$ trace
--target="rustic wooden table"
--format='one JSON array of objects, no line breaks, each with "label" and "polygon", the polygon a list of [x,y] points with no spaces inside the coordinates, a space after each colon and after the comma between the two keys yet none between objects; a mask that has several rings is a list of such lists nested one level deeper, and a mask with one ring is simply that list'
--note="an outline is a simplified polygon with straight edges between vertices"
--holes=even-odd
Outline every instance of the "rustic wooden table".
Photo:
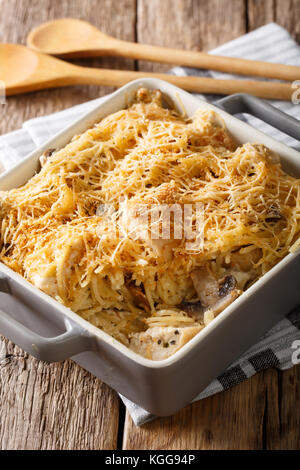
[{"label": "rustic wooden table", "polygon": [[[158,419],[140,428],[136,427],[114,391],[71,361],[49,365],[38,361],[2,337],[0,352],[0,449],[253,449],[300,449],[300,425],[300,366],[282,373],[276,370],[267,370],[231,390],[188,406],[173,417]],[[131,41],[197,50],[207,50],[274,20],[286,28],[300,41],[300,0],[45,0],[0,0],[1,41],[25,43],[27,33],[41,22],[60,17],[77,17],[90,21],[108,34]],[[108,93],[110,89],[90,86],[40,92],[8,99],[7,105],[1,107],[0,134],[19,128],[24,120],[54,112]],[[169,66],[121,59],[106,58],[79,62],[103,67],[157,71],[165,71]]]}]

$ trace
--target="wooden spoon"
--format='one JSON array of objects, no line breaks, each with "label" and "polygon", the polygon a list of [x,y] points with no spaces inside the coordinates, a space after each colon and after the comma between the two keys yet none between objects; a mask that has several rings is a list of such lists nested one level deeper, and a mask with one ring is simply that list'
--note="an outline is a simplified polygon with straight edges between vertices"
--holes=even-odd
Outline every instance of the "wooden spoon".
[{"label": "wooden spoon", "polygon": [[129,42],[116,39],[103,33],[89,23],[78,19],[64,18],[48,22],[39,26],[30,33],[27,39],[28,46],[35,50],[45,53],[65,57],[92,57],[108,55],[147,60],[200,68],[216,70],[231,73],[294,81],[300,78],[300,67],[286,65],[212,55],[201,52],[179,50]]},{"label": "wooden spoon", "polygon": [[272,82],[237,80],[219,80],[203,77],[181,77],[164,74],[149,73],[130,71],[102,69],[83,67],[71,64],[62,60],[31,50],[23,46],[15,44],[0,44],[0,79],[4,82],[7,95],[18,94],[35,90],[65,86],[70,85],[89,84],[109,86],[121,86],[132,80],[147,77],[153,77],[163,79],[189,91],[201,93],[228,94],[242,92],[265,98],[289,100],[293,91],[291,85]]}]

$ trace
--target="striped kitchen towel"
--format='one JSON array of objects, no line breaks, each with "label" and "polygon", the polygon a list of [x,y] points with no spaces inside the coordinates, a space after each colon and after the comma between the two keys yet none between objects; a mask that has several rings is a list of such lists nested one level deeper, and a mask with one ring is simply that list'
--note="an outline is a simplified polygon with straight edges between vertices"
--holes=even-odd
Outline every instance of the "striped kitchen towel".
[{"label": "striped kitchen towel", "polygon": [[[276,367],[282,370],[292,367],[298,360],[297,349],[300,338],[300,305],[265,335],[262,339],[233,364],[196,397],[194,401],[207,397],[218,392],[226,390],[250,377],[261,370],[271,367]],[[98,105],[103,97],[48,116],[32,119],[24,123],[22,129],[0,137],[0,162],[6,170],[14,165],[40,145],[84,114]],[[276,24],[271,23],[211,51],[212,54],[225,55],[274,62],[278,62],[300,66],[300,48],[287,31]],[[300,142],[289,137],[259,120],[248,115],[244,115],[240,118],[287,145],[292,146],[300,150]],[[121,396],[135,423],[139,426],[155,417],[124,397]],[[193,75],[212,76],[216,78],[236,78],[227,74],[177,67],[170,72],[179,75]],[[274,105],[296,118],[300,119],[300,106],[287,102],[273,101]],[[199,94],[200,98],[209,101],[215,101],[218,97],[210,95],[203,96]],[[241,80],[246,77],[237,77]]]}]

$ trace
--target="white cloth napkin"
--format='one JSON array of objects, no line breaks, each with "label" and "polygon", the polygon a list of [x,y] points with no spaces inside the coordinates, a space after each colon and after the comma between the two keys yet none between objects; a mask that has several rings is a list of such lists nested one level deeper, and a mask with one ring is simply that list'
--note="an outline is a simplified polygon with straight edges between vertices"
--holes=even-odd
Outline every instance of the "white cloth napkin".
[{"label": "white cloth napkin", "polygon": [[[232,387],[263,369],[276,366],[282,370],[292,367],[293,342],[300,339],[300,308],[292,312],[265,335],[262,339],[195,398],[195,401]],[[10,168],[16,164],[33,150],[84,114],[98,105],[104,98],[99,98],[47,116],[37,118],[24,122],[22,129],[7,134],[0,137],[0,161],[6,170]],[[271,23],[235,40],[229,42],[211,51],[212,54],[283,63],[300,66],[300,47],[291,37],[287,31],[276,24]],[[300,149],[300,143],[257,119],[243,114],[242,119],[278,140],[288,145]],[[135,423],[140,425],[155,417],[124,397],[121,396]],[[236,76],[221,73],[176,67],[170,72],[179,75],[202,75],[228,79]],[[273,101],[274,105],[300,120],[300,105],[295,105],[289,102]],[[202,99],[210,101],[216,100],[218,96],[208,95],[197,95]],[[239,79],[247,78],[238,76]]]}]

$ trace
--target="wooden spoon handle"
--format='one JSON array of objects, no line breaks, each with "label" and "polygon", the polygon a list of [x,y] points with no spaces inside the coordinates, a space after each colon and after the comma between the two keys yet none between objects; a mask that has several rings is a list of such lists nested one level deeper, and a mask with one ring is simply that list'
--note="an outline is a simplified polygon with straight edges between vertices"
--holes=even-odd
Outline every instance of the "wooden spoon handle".
[{"label": "wooden spoon handle", "polygon": [[300,67],[296,66],[273,63],[214,55],[201,52],[174,49],[128,42],[124,41],[116,41],[116,47],[110,52],[114,55],[144,60],[155,61],[184,66],[216,70],[230,73],[268,78],[272,78],[291,81],[299,80],[300,76]]},{"label": "wooden spoon handle", "polygon": [[290,100],[293,90],[290,84],[286,84],[262,81],[234,80],[220,80],[204,77],[195,77],[191,76],[181,77],[166,74],[143,72],[88,68],[84,68],[75,66],[73,70],[74,74],[70,83],[64,84],[92,84],[108,86],[122,86],[130,81],[140,78],[149,77],[158,78],[167,81],[188,91],[200,93],[206,93],[226,95],[236,93],[248,93],[261,98],[285,100]]}]

